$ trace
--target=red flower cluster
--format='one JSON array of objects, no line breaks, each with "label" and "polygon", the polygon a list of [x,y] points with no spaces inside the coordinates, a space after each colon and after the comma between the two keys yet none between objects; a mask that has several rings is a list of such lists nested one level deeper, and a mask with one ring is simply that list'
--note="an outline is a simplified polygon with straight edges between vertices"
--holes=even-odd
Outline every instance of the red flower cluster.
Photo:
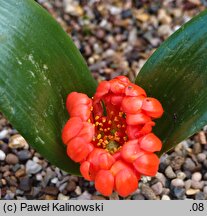
[{"label": "red flower cluster", "polygon": [[73,160],[80,163],[80,171],[84,178],[90,181],[95,181],[95,186],[98,191],[104,195],[109,196],[115,190],[120,195],[124,197],[137,190],[139,180],[141,175],[154,176],[158,170],[159,162],[159,158],[153,152],[160,151],[162,144],[159,138],[152,133],[152,127],[156,124],[151,120],[161,117],[163,113],[163,109],[159,101],[153,98],[147,97],[146,92],[140,87],[132,83],[125,76],[119,76],[114,79],[109,81],[104,81],[100,83],[92,100],[86,95],[81,93],[73,92],[68,95],[66,105],[70,118],[64,127],[62,133],[63,142],[67,145],[67,154]]}]

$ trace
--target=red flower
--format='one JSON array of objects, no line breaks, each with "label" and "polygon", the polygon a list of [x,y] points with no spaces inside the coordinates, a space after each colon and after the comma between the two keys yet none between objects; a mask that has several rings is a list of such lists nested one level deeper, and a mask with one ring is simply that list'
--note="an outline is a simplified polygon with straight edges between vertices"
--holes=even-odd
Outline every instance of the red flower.
[{"label": "red flower", "polygon": [[110,81],[104,81],[100,83],[92,100],[86,95],[81,93],[73,92],[68,95],[66,105],[70,118],[64,127],[62,133],[62,140],[67,146],[67,154],[73,160],[80,163],[80,171],[84,178],[90,181],[95,181],[95,186],[98,191],[107,197],[115,190],[120,195],[124,197],[128,195],[137,189],[139,180],[141,175],[154,176],[158,170],[159,162],[159,158],[153,152],[160,151],[162,144],[159,138],[151,132],[154,125],[153,119],[161,117],[163,113],[163,109],[159,101],[153,98],[147,97],[146,92],[140,87],[132,83],[125,76],[119,76]]}]

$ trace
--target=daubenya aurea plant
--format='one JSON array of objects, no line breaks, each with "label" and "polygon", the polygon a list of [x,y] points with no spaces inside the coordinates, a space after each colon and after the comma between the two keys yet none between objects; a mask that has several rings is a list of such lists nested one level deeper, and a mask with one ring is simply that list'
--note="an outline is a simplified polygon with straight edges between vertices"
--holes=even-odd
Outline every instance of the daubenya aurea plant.
[{"label": "daubenya aurea plant", "polygon": [[49,14],[40,6],[32,0],[0,0],[0,109],[13,125],[35,149],[53,164],[73,175],[82,175],[90,181],[95,181],[95,188],[107,197],[114,189],[122,196],[126,196],[138,188],[138,181],[142,175],[152,176],[156,174],[159,163],[159,156],[202,128],[207,122],[207,70],[207,27],[207,11],[203,12],[184,25],[160,46],[143,66],[135,81],[122,76],[117,77],[110,81],[105,81],[97,85],[77,48],[69,37]]},{"label": "daubenya aurea plant", "polygon": [[119,195],[125,197],[137,189],[141,175],[154,176],[158,170],[159,164],[159,159],[154,152],[161,150],[162,144],[160,140],[156,135],[152,133],[152,127],[156,124],[151,120],[161,117],[163,113],[163,109],[159,101],[154,98],[147,97],[146,92],[140,87],[130,82],[129,79],[123,76],[119,76],[109,81],[104,81],[99,84],[92,100],[86,95],[82,93],[73,92],[68,95],[66,104],[70,117],[62,131],[62,137],[63,141],[67,146],[67,153],[70,158],[76,162],[80,162],[80,171],[84,178],[90,181],[95,181],[95,186],[98,191],[107,196],[111,195],[113,189],[117,191]]}]

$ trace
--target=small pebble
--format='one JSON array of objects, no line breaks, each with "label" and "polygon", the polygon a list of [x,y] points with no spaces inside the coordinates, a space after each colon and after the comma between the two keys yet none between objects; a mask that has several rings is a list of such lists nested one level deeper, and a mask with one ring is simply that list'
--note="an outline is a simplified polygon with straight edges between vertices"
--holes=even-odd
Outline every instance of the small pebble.
[{"label": "small pebble", "polygon": [[5,159],[8,164],[10,164],[14,165],[18,163],[19,161],[18,157],[15,155],[11,153],[9,153],[6,157],[6,159]]},{"label": "small pebble", "polygon": [[49,166],[46,170],[46,173],[44,177],[42,182],[42,186],[45,187],[47,186],[50,180],[56,177],[56,173],[54,171],[53,172]]},{"label": "small pebble", "polygon": [[47,187],[43,189],[43,192],[48,195],[57,196],[57,195],[59,191],[57,187],[49,186],[47,186]]},{"label": "small pebble", "polygon": [[184,188],[176,187],[172,189],[172,191],[175,197],[179,199],[184,199],[185,193],[185,189]]},{"label": "small pebble", "polygon": [[172,33],[172,31],[169,25],[165,24],[161,25],[158,29],[158,34],[161,36],[165,37],[165,38],[171,35]]},{"label": "small pebble", "polygon": [[12,165],[12,171],[15,172],[22,167],[21,166],[18,162],[17,165],[16,163],[13,167]]},{"label": "small pebble", "polygon": [[81,195],[77,197],[77,200],[91,200],[92,195],[86,191],[84,191]]},{"label": "small pebble", "polygon": [[192,180],[191,179],[187,179],[189,180],[185,181],[185,189],[187,190],[191,188]]},{"label": "small pebble", "polygon": [[171,166],[168,166],[165,170],[165,174],[169,179],[173,179],[176,178],[176,175]]},{"label": "small pebble", "polygon": [[180,156],[174,156],[176,157],[172,158],[170,165],[171,166],[173,170],[180,170],[182,165],[183,165],[184,161],[184,158]]},{"label": "small pebble", "polygon": [[38,194],[39,196],[39,194],[41,191],[41,187],[32,187],[32,193],[30,193],[34,196],[32,197],[36,197]]},{"label": "small pebble", "polygon": [[3,129],[5,130],[0,131],[0,139],[2,139],[6,138],[6,137],[9,133],[8,129]]},{"label": "small pebble", "polygon": [[203,177],[204,180],[207,180],[207,173],[205,173]]},{"label": "small pebble", "polygon": [[24,168],[22,168],[20,169],[15,172],[15,176],[18,178],[24,176],[25,176],[26,172]]},{"label": "small pebble", "polygon": [[56,184],[58,182],[58,178],[56,177],[52,179],[51,178],[51,183]]},{"label": "small pebble", "polygon": [[0,161],[4,161],[6,157],[6,155],[1,149],[0,151]]},{"label": "small pebble", "polygon": [[198,192],[197,194],[196,192],[195,199],[198,200],[205,200],[207,196],[206,195],[204,192]]},{"label": "small pebble", "polygon": [[197,156],[198,162],[202,162],[205,161],[206,157],[206,154],[204,153],[199,153]]},{"label": "small pebble", "polygon": [[42,166],[35,162],[36,161],[28,160],[26,164],[26,172],[29,174],[35,174],[42,170]]},{"label": "small pebble", "polygon": [[204,186],[203,191],[207,196],[207,186]]},{"label": "small pebble", "polygon": [[56,199],[61,200],[69,200],[70,197],[68,196],[66,196],[61,193],[59,193],[58,196],[58,198]]},{"label": "small pebble", "polygon": [[194,162],[193,162],[191,158],[186,158],[185,162],[183,166],[184,170],[188,170],[192,172],[194,171],[195,167],[196,167]]},{"label": "small pebble", "polygon": [[199,181],[201,182],[195,181],[192,180],[192,182],[191,187],[195,189],[202,189],[204,185],[204,181]]},{"label": "small pebble", "polygon": [[197,155],[197,154],[201,153],[202,150],[201,145],[200,143],[196,142],[193,146],[193,153]]},{"label": "small pebble", "polygon": [[24,177],[20,179],[19,189],[23,191],[27,192],[31,190],[31,181],[29,177]]},{"label": "small pebble", "polygon": [[174,187],[184,187],[184,185],[185,185],[183,180],[178,178],[175,179],[174,178],[171,182],[171,185]]},{"label": "small pebble", "polygon": [[17,148],[15,149],[19,148],[23,148],[28,145],[28,144],[24,138],[19,134],[16,134],[14,135],[10,138],[9,145],[10,148]]},{"label": "small pebble", "polygon": [[100,195],[92,195],[91,200],[106,200],[106,198]]},{"label": "small pebble", "polygon": [[161,199],[162,200],[171,200],[169,196],[167,195],[163,195]]},{"label": "small pebble", "polygon": [[169,195],[170,193],[170,189],[168,188],[163,188],[163,190],[162,194]]},{"label": "small pebble", "polygon": [[177,178],[184,180],[186,178],[186,174],[183,172],[179,171],[177,174]]},{"label": "small pebble", "polygon": [[18,152],[17,151],[17,155],[20,161],[25,161],[31,158],[32,156],[31,152],[26,149],[22,150]]},{"label": "small pebble", "polygon": [[163,191],[163,186],[161,182],[157,182],[157,183],[151,186],[152,190],[154,191],[155,195],[160,195]]},{"label": "small pebble", "polygon": [[81,195],[81,188],[78,186],[76,186],[75,192],[77,195]]},{"label": "small pebble", "polygon": [[162,184],[164,187],[165,187],[167,179],[166,178],[163,173],[157,172],[156,177]]},{"label": "small pebble", "polygon": [[37,174],[36,175],[36,180],[38,181],[42,181],[43,179],[42,175],[39,173]]},{"label": "small pebble", "polygon": [[200,181],[202,178],[202,174],[200,172],[196,172],[192,174],[192,180],[195,181]]},{"label": "small pebble", "polygon": [[59,191],[62,192],[64,191],[67,186],[67,182],[64,183],[59,186]]},{"label": "small pebble", "polygon": [[109,197],[109,200],[119,200],[119,196],[117,192],[113,192]]},{"label": "small pebble", "polygon": [[207,144],[206,136],[204,131],[200,131],[199,134],[200,143],[203,144]]},{"label": "small pebble", "polygon": [[191,189],[186,190],[186,195],[190,195],[188,196],[193,195],[194,195],[200,191],[199,189],[195,189],[189,188]]},{"label": "small pebble", "polygon": [[148,185],[142,184],[141,189],[141,193],[147,198],[145,199],[152,200],[156,200],[157,199],[155,193],[154,192]]},{"label": "small pebble", "polygon": [[76,183],[73,181],[69,181],[66,188],[67,188],[67,191],[70,192],[74,191],[76,188]]},{"label": "small pebble", "polygon": [[47,195],[45,195],[41,198],[40,196],[40,198],[46,200],[56,200],[56,196],[54,196],[46,194]]}]

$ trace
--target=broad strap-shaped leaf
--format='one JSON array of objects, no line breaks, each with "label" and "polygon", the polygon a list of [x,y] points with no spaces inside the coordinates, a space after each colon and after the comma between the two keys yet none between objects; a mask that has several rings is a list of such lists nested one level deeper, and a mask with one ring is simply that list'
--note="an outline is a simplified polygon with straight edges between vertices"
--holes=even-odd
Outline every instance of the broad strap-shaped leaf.
[{"label": "broad strap-shaped leaf", "polygon": [[66,111],[65,102],[67,94],[72,91],[77,91],[87,93],[90,97],[95,90],[96,84],[89,71],[81,55],[69,37],[49,14],[36,3],[32,0],[0,0],[0,109],[15,127],[33,147],[53,164],[68,172],[75,174],[79,173],[78,166],[67,157],[65,147],[62,143],[61,138],[61,131],[63,126],[69,117]]},{"label": "broad strap-shaped leaf", "polygon": [[139,74],[136,80],[136,83],[142,86],[150,96],[154,97],[160,100],[163,105],[165,112],[163,117],[156,123],[155,133],[160,136],[164,143],[162,151],[163,152],[167,151],[186,138],[192,135],[204,126],[207,122],[207,11],[206,10],[184,25],[177,31],[159,47],[146,63]]}]

